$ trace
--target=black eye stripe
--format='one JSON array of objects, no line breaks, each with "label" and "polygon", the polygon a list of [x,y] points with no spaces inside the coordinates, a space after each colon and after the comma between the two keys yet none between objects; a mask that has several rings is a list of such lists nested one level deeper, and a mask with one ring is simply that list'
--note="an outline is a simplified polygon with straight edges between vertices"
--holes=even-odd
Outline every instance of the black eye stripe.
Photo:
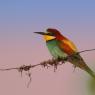
[{"label": "black eye stripe", "polygon": [[52,32],[47,32],[47,35],[54,36],[54,33]]}]

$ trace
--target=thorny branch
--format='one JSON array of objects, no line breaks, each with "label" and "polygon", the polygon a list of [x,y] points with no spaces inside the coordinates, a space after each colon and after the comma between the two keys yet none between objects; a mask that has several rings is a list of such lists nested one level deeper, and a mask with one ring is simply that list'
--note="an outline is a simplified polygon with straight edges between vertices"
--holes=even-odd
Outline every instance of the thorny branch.
[{"label": "thorny branch", "polygon": [[[27,85],[28,88],[30,84],[32,79],[30,69],[32,69],[38,66],[46,67],[49,68],[51,66],[55,67],[54,68],[54,73],[56,71],[58,66],[63,64],[64,63],[69,60],[69,58],[73,56],[74,55],[76,54],[74,54],[69,56],[68,56],[62,59],[55,59],[53,58],[46,61],[44,61],[38,64],[34,65],[23,65],[19,67],[11,68],[4,69],[0,69],[0,71],[4,71],[15,70],[19,70],[17,71],[21,73],[21,77],[24,70],[25,71],[27,72],[27,76],[29,77],[29,81]],[[94,51],[95,49],[88,49],[90,50],[85,50],[75,53],[77,54],[84,53],[82,52]],[[78,67],[81,68],[78,66],[75,65],[77,64],[72,64],[75,66],[73,67]]]}]

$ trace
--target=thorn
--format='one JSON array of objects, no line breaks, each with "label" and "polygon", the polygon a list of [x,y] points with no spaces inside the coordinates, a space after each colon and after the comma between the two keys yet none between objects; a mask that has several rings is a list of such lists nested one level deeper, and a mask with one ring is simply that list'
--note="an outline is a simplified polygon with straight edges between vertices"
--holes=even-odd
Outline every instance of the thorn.
[{"label": "thorn", "polygon": [[21,74],[21,78],[22,76],[22,75],[25,65],[22,65],[22,66],[18,68],[18,70]]},{"label": "thorn", "polygon": [[56,72],[58,64],[57,60],[54,64],[54,72]]},{"label": "thorn", "polygon": [[27,74],[25,74],[29,77],[29,81],[27,85],[27,87],[28,89],[32,80],[31,74],[29,70]]},{"label": "thorn", "polygon": [[73,68],[73,72],[75,72],[76,67],[77,66],[73,65],[74,69]]},{"label": "thorn", "polygon": [[57,66],[54,66],[54,72],[56,72],[57,68]]},{"label": "thorn", "polygon": [[22,78],[23,71],[20,71],[20,74]]}]

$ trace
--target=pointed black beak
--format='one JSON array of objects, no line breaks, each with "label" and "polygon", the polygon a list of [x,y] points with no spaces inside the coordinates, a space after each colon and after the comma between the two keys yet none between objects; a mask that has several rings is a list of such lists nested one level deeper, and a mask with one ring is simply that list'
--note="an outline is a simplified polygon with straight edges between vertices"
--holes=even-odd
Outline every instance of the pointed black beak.
[{"label": "pointed black beak", "polygon": [[46,33],[42,32],[33,32],[41,35],[46,35]]}]

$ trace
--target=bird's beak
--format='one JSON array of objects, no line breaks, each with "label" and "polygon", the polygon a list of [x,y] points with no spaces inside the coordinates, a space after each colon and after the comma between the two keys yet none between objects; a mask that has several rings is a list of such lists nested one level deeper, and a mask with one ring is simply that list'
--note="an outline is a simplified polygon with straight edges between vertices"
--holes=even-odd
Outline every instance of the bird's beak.
[{"label": "bird's beak", "polygon": [[46,35],[46,33],[42,32],[33,32],[41,35]]}]

